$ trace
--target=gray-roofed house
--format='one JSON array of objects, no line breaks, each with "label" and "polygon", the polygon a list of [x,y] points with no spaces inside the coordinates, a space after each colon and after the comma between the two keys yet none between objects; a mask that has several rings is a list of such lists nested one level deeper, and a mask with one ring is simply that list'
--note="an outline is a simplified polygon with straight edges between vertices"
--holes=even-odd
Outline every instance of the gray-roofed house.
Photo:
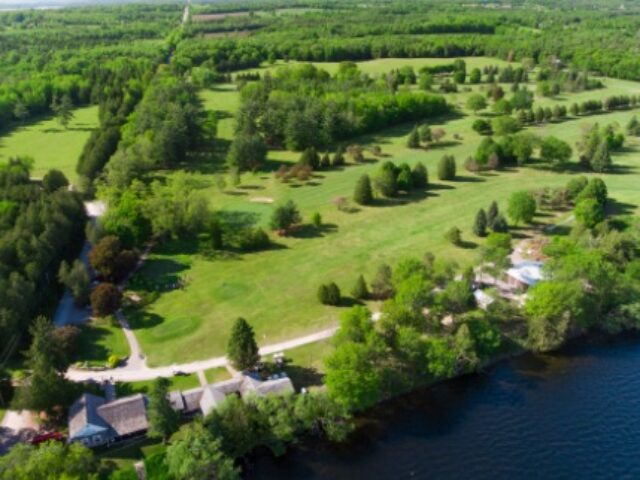
[{"label": "gray-roofed house", "polygon": [[144,395],[138,394],[107,403],[103,398],[90,394],[83,394],[71,407],[69,417],[69,442],[77,441],[89,447],[96,447],[117,441],[127,437],[145,433],[148,428],[148,422],[146,408],[147,401]]},{"label": "gray-roofed house", "polygon": [[203,394],[200,403],[200,408],[205,417],[213,410],[230,394],[236,394],[245,399],[252,395],[263,396],[269,394],[283,394],[295,391],[290,379],[285,375],[275,376],[264,381],[244,374],[225,381],[209,385],[204,388]]},{"label": "gray-roofed house", "polygon": [[78,441],[89,447],[99,446],[109,442],[112,437],[109,426],[98,414],[97,409],[106,402],[103,398],[90,394],[84,394],[71,406],[69,416],[69,437],[70,441]]}]

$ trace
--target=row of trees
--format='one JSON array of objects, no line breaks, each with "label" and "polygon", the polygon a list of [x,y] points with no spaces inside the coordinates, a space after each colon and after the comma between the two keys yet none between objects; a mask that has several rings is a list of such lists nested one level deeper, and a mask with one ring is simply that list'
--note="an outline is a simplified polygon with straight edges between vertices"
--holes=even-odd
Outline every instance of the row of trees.
[{"label": "row of trees", "polygon": [[[400,92],[396,94],[390,93],[386,87],[379,86],[349,68],[345,68],[332,77],[322,70],[309,65],[278,69],[276,76],[265,75],[261,81],[247,84],[242,90],[242,102],[238,114],[237,135],[232,146],[232,152],[247,142],[259,143],[258,135],[266,145],[301,151],[310,147],[321,148],[356,135],[400,123],[435,116],[448,111],[448,106],[442,97],[422,93]],[[255,168],[260,162],[248,161],[242,156],[231,153],[230,161],[242,169]]]}]

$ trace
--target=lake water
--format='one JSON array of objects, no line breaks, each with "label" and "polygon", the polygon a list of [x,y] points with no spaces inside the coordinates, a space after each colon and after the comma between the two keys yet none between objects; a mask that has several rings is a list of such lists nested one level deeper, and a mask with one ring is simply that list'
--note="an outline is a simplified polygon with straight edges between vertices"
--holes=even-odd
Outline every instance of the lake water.
[{"label": "lake water", "polygon": [[535,356],[529,355],[500,363],[484,373],[465,377],[390,402],[373,411],[349,445],[336,448],[319,442],[312,442],[293,449],[279,460],[265,455],[257,459],[248,475],[249,479],[368,479],[640,479],[640,338],[625,338],[613,340],[579,340],[555,355]]}]

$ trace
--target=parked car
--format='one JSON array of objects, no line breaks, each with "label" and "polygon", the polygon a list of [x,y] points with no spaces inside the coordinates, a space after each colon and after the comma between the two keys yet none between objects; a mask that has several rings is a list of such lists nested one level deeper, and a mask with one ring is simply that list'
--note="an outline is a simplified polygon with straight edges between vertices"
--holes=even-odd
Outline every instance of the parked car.
[{"label": "parked car", "polygon": [[59,432],[49,432],[45,433],[39,434],[33,437],[29,442],[33,445],[38,445],[45,442],[50,441],[56,441],[64,443],[65,439],[63,435]]}]

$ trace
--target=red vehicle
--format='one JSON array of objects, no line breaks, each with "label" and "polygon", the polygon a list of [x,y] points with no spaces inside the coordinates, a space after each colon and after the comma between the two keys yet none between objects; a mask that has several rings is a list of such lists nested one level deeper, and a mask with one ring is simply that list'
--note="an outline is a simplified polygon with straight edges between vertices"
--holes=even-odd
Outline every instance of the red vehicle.
[{"label": "red vehicle", "polygon": [[49,441],[53,441],[64,442],[64,436],[59,432],[50,432],[48,433],[38,434],[31,439],[30,442],[33,445],[38,445],[45,442]]}]

